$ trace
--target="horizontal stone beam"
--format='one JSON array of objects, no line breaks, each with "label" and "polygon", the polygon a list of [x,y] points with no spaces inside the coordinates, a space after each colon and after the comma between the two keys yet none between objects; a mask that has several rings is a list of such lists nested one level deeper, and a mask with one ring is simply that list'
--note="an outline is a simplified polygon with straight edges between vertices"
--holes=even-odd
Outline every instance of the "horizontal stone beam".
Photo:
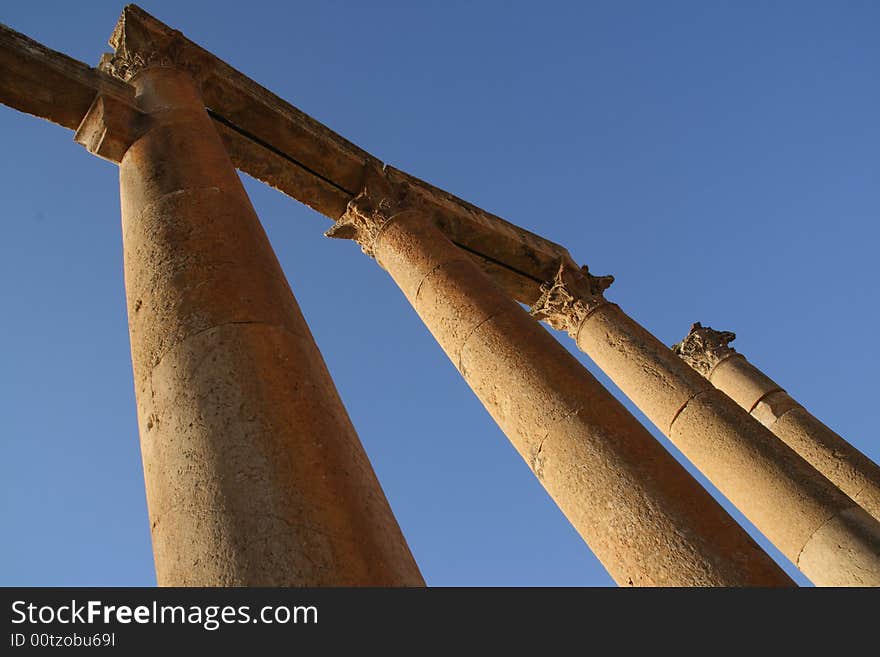
[{"label": "horizontal stone beam", "polygon": [[72,130],[76,130],[98,94],[105,94],[133,104],[134,94],[130,86],[105,73],[56,51],[50,49],[4,25],[0,25],[0,101],[22,112],[34,115]]},{"label": "horizontal stone beam", "polygon": [[[383,167],[393,180],[408,182],[425,203],[438,209],[434,216],[442,217],[442,229],[455,244],[467,252],[512,298],[530,305],[538,299],[540,283],[553,278],[561,259],[571,259],[565,248],[508,222],[461,199],[382,162],[132,4],[124,9],[111,42],[126,29],[153,36],[173,38],[177,46],[185,49],[187,58],[201,63],[204,102],[237,168],[336,221],[344,212],[347,204],[362,189],[367,168]],[[0,26],[0,102],[77,131],[97,96],[110,96],[109,102],[133,104],[132,88],[118,78],[50,49],[4,26]],[[106,148],[100,155],[114,160],[116,149]]]}]

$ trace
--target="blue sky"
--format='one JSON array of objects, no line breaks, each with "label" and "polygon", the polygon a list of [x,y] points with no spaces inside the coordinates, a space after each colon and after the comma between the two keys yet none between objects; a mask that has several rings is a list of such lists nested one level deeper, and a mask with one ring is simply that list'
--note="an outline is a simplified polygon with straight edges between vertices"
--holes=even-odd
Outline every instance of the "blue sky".
[{"label": "blue sky", "polygon": [[[173,2],[142,0],[144,8],[349,139],[383,159],[558,243],[595,273],[617,276],[609,296],[667,344],[679,340],[694,320],[739,334],[735,346],[823,420],[875,460],[880,460],[877,435],[878,297],[880,56],[880,5],[872,2],[582,2],[560,3]],[[0,417],[0,524],[0,583],[23,585],[153,585],[154,579],[138,441],[124,299],[117,170],[75,144],[69,131],[0,106],[2,229],[0,244]],[[329,220],[249,178],[244,180],[422,571],[431,585],[610,585],[610,579],[488,416],[387,275],[351,244],[321,237]],[[0,7],[0,21],[79,60],[96,63],[123,3],[34,1]]]}]

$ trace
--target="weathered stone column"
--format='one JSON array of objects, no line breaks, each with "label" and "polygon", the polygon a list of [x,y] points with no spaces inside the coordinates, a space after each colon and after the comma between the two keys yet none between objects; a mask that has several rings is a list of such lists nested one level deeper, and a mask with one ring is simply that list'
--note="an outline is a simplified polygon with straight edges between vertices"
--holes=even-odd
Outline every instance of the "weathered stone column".
[{"label": "weathered stone column", "polygon": [[789,578],[671,456],[560,344],[492,283],[467,255],[445,237],[424,208],[411,205],[405,187],[392,187],[378,171],[369,180],[367,189],[349,204],[348,211],[327,234],[332,237],[353,239],[391,275],[445,352],[570,521],[618,583],[625,585],[791,585]]},{"label": "weathered stone column", "polygon": [[268,240],[207,113],[173,38],[158,44],[122,23],[114,37],[118,55],[105,65],[136,87],[138,109],[144,116],[139,138],[126,150],[120,165],[125,280],[142,453],[157,577],[160,585],[262,585],[287,586],[364,585],[423,585],[423,581]]},{"label": "weathered stone column", "polygon": [[810,413],[781,387],[728,344],[736,337],[732,332],[714,330],[696,323],[683,341],[673,346],[673,351],[717,388],[727,395],[802,457],[874,517],[880,520],[880,467]]},{"label": "weathered stone column", "polygon": [[531,314],[574,336],[579,348],[589,356],[716,487],[752,521],[809,579],[820,585],[880,585],[880,524],[799,456],[730,400],[618,307],[604,298],[603,291],[613,282],[613,277],[596,277],[568,263],[563,263],[554,281],[544,285],[542,298],[535,304]]}]

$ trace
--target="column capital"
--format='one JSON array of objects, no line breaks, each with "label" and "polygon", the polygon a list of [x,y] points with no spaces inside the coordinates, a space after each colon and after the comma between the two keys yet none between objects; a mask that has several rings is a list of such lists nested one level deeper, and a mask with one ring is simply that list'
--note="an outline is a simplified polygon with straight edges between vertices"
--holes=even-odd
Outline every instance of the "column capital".
[{"label": "column capital", "polygon": [[74,141],[85,147],[90,153],[115,163],[119,163],[125,153],[134,141],[146,131],[146,117],[135,105],[123,101],[113,96],[99,93],[83,118],[74,136]]},{"label": "column capital", "polygon": [[143,70],[155,67],[175,68],[188,71],[198,82],[207,75],[208,59],[204,54],[191,47],[181,32],[168,28],[146,14],[138,8],[130,5],[124,9],[109,40],[109,44],[116,52],[102,55],[98,68],[115,77],[127,82]]},{"label": "column capital", "polygon": [[329,238],[352,239],[360,245],[363,252],[374,259],[376,240],[386,226],[395,216],[404,212],[417,209],[419,202],[406,183],[392,181],[378,168],[370,168],[367,173],[364,189],[348,203],[346,211],[325,234]]},{"label": "column capital", "polygon": [[718,331],[708,327],[703,327],[699,321],[692,325],[688,334],[682,341],[673,345],[671,349],[693,368],[707,377],[721,361],[738,352],[728,344],[736,338],[736,333],[728,331]]},{"label": "column capital", "polygon": [[608,302],[604,296],[604,292],[614,281],[613,275],[595,276],[590,273],[587,266],[578,267],[570,261],[561,260],[558,270],[553,280],[545,283],[541,287],[541,295],[532,307],[531,315],[540,320],[545,321],[554,329],[567,331],[571,337],[576,339],[581,324],[592,311]]}]

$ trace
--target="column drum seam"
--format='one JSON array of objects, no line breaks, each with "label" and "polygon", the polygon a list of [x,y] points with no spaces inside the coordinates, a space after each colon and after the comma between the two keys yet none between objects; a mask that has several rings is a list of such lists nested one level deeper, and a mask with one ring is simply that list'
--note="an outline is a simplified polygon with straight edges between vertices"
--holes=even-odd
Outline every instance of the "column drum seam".
[{"label": "column drum seam", "polygon": [[[785,393],[785,389],[778,387],[767,392],[756,400],[752,406],[747,410],[750,415],[754,412],[758,405],[770,395],[779,392]],[[796,402],[796,405],[788,409],[775,419],[774,423],[780,419],[789,412],[793,410],[799,406]]]},{"label": "column drum seam", "polygon": [[148,203],[142,206],[133,217],[134,221],[139,222],[142,216],[149,211],[153,209],[170,197],[175,196],[181,196],[188,193],[193,193],[205,191],[212,191],[222,195],[230,196],[229,194],[218,186],[211,186],[207,187],[197,187],[181,188],[167,192],[155,200]]},{"label": "column drum seam", "polygon": [[811,533],[798,552],[797,558],[794,563],[800,569],[800,560],[805,549],[811,542],[817,533],[830,522],[846,511],[852,509],[862,509],[858,504],[854,504],[851,506],[836,510],[816,527]]},{"label": "column drum seam", "polygon": [[720,365],[730,359],[738,356],[745,360],[746,360],[742,353],[734,352],[725,355],[712,366],[710,370],[705,376],[706,379],[711,382],[711,378],[712,376]]},{"label": "column drum seam", "polygon": [[619,308],[618,304],[608,301],[603,298],[601,303],[590,309],[589,309],[580,322],[573,336],[576,345],[578,345],[580,333],[587,322],[595,312],[606,306],[616,306]]},{"label": "column drum seam", "polygon": [[716,389],[710,387],[706,389],[698,391],[686,400],[676,412],[670,422],[668,432],[670,435],[675,422],[681,414],[692,401],[701,395],[709,393]]},{"label": "column drum seam", "polygon": [[153,365],[150,365],[149,372],[152,372],[161,365],[162,361],[173,351],[191,339],[212,330],[234,325],[261,325],[269,327],[275,327],[292,336],[300,339],[304,337],[292,331],[282,324],[258,321],[242,320],[225,322],[199,330],[187,336],[165,349]]},{"label": "column drum seam", "polygon": [[488,316],[484,319],[476,324],[461,343],[457,356],[457,365],[459,372],[463,371],[462,366],[461,357],[467,343],[480,327],[491,320],[513,311],[521,309],[518,307],[512,308],[502,309]]},{"label": "column drum seam", "polygon": [[[378,248],[381,236],[382,238],[386,231],[398,217],[415,212],[414,210],[402,210],[390,216],[379,226],[377,231],[367,248],[371,251],[375,260],[379,263],[382,268],[387,270],[378,257]],[[343,215],[344,218],[348,210]],[[351,207],[351,202],[348,206]]]},{"label": "column drum seam", "polygon": [[420,281],[418,285],[413,300],[418,301],[423,284],[433,275],[435,274],[437,270],[451,263],[458,262],[461,260],[456,257],[441,262],[432,268]]}]

